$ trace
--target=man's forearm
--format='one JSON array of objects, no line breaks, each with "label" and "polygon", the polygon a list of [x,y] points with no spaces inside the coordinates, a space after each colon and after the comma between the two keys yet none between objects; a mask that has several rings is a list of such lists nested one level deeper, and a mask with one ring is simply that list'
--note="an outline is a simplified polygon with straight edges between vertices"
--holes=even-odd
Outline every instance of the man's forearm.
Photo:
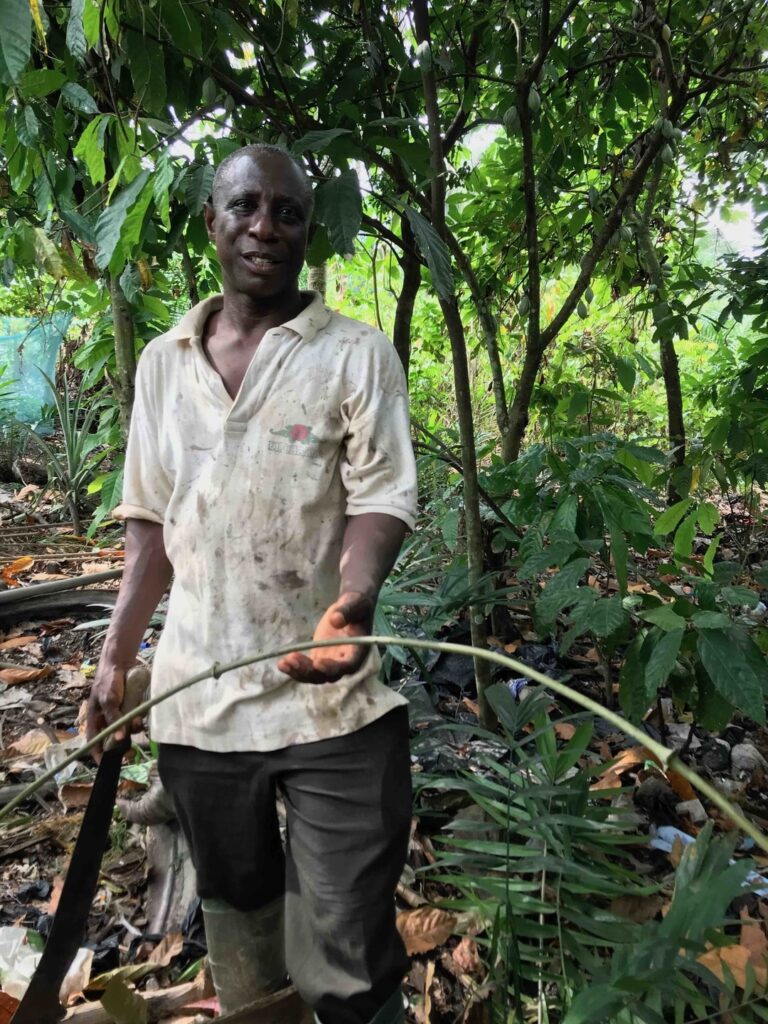
[{"label": "man's forearm", "polygon": [[407,531],[406,523],[396,517],[381,513],[368,513],[348,517],[343,541],[340,565],[341,582],[340,594],[356,591],[368,596],[375,603],[382,585],[394,564]]},{"label": "man's forearm", "polygon": [[133,664],[144,633],[151,617],[168,586],[172,575],[172,568],[165,551],[162,525],[144,520],[128,519],[126,526],[125,568],[118,597],[101,655],[117,667],[128,668]]}]

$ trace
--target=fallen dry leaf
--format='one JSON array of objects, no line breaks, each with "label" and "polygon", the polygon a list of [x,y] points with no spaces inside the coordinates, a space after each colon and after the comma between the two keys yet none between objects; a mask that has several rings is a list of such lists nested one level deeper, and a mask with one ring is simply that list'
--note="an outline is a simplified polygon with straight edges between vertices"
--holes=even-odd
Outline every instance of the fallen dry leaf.
[{"label": "fallen dry leaf", "polygon": [[20,737],[9,746],[6,753],[10,755],[35,756],[42,754],[45,749],[53,742],[49,734],[42,729],[33,729]]},{"label": "fallen dry leaf", "polygon": [[74,809],[83,808],[88,804],[93,786],[93,783],[67,783],[59,789],[59,798],[66,809]]},{"label": "fallen dry leaf", "polygon": [[696,799],[696,793],[689,781],[677,772],[669,769],[666,773],[666,778],[670,786],[679,797],[682,802],[685,802]]},{"label": "fallen dry leaf", "polygon": [[44,636],[59,632],[72,626],[75,624],[75,620],[71,618],[59,618],[45,623],[40,629],[40,634]]},{"label": "fallen dry leaf", "polygon": [[15,499],[18,501],[22,501],[29,497],[39,494],[41,487],[35,484],[30,483],[21,488],[15,495]]},{"label": "fallen dry leaf", "polygon": [[0,682],[10,685],[35,682],[48,677],[54,672],[51,666],[47,665],[40,668],[18,667],[20,668],[9,668],[0,670]]},{"label": "fallen dry leaf", "polygon": [[479,718],[480,716],[480,710],[478,704],[474,701],[467,697],[464,697],[462,701],[464,705],[470,712],[474,714]]},{"label": "fallen dry leaf", "polygon": [[43,582],[51,580],[56,580],[68,578],[67,574],[61,573],[38,572],[29,576],[29,582]]},{"label": "fallen dry leaf", "polygon": [[425,980],[423,1008],[423,1024],[430,1024],[432,1007],[432,986],[434,982],[435,970],[435,964],[432,960],[428,962],[426,971]]},{"label": "fallen dry leaf", "polygon": [[38,639],[36,635],[23,635],[10,638],[0,642],[0,650],[6,650],[23,647]]},{"label": "fallen dry leaf", "polygon": [[452,958],[457,968],[462,972],[466,974],[478,976],[482,974],[484,969],[478,951],[477,944],[474,939],[469,936],[465,936],[452,952]]},{"label": "fallen dry leaf", "polygon": [[750,918],[746,908],[741,908],[740,915],[742,922],[740,937],[740,945],[749,950],[750,962],[757,968],[766,968],[768,964],[768,938],[760,922]]},{"label": "fallen dry leaf", "polygon": [[454,931],[457,921],[455,915],[435,907],[427,906],[401,912],[397,915],[396,923],[408,954],[427,952],[444,943]]},{"label": "fallen dry leaf", "polygon": [[58,671],[62,689],[77,689],[89,686],[88,680],[78,668],[60,665]]},{"label": "fallen dry leaf", "polygon": [[751,964],[756,982],[759,988],[764,988],[768,982],[768,967],[752,965],[750,958],[750,950],[741,945],[713,948],[698,957],[698,962],[707,968],[722,981],[725,981],[725,964],[738,987],[744,989],[747,984],[747,966]]},{"label": "fallen dry leaf", "polygon": [[622,750],[615,763],[607,767],[600,779],[591,786],[591,790],[600,790],[617,788],[621,786],[621,775],[642,765],[647,760],[657,761],[653,754],[642,745]]},{"label": "fallen dry leaf", "polygon": [[147,958],[147,962],[162,967],[169,966],[172,960],[182,952],[184,938],[180,932],[171,932],[164,936]]},{"label": "fallen dry leaf", "polygon": [[566,741],[572,738],[577,728],[571,723],[555,722],[554,725],[554,731],[559,738]]},{"label": "fallen dry leaf", "polygon": [[46,906],[45,912],[50,915],[55,914],[58,907],[64,882],[64,876],[60,875],[56,875],[52,884],[52,889],[48,903]]},{"label": "fallen dry leaf", "polygon": [[642,924],[654,919],[658,913],[663,908],[665,901],[663,897],[657,894],[643,895],[634,895],[630,894],[613,900],[608,909],[616,915],[634,922]]},{"label": "fallen dry leaf", "polygon": [[679,835],[676,835],[673,841],[672,848],[668,856],[671,864],[676,868],[678,867],[682,858],[685,848],[685,847]]},{"label": "fallen dry leaf", "polygon": [[34,559],[29,556],[23,556],[16,559],[2,569],[2,577],[10,586],[17,586],[18,584],[15,578],[18,574],[26,571],[34,565]]},{"label": "fallen dry leaf", "polygon": [[0,992],[0,1024],[9,1024],[9,1023],[19,1004],[18,1000],[4,992]]}]

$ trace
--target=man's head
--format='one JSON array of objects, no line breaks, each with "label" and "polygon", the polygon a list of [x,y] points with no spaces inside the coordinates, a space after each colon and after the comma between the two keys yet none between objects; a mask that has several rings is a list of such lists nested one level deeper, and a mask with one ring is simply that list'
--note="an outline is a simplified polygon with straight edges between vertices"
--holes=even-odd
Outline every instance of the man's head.
[{"label": "man's head", "polygon": [[313,201],[311,185],[303,170],[290,154],[276,145],[256,144],[234,151],[219,166],[214,177],[212,202],[206,205],[204,213],[209,237],[215,243],[223,274],[225,290],[246,295],[258,300],[281,299],[296,289],[305,254]]}]

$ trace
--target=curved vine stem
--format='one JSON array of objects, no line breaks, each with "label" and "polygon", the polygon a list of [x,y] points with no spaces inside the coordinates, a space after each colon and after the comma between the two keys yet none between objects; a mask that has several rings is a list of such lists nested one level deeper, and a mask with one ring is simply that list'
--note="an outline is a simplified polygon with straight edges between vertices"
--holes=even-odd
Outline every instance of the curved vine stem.
[{"label": "curved vine stem", "polygon": [[[623,717],[570,687],[508,656],[463,644],[389,636],[370,636],[357,638],[345,638],[344,643],[367,646],[380,645],[384,646],[397,645],[405,648],[430,650],[482,658],[545,686],[607,722],[639,742],[655,756],[663,767],[676,771],[726,815],[764,851],[768,854],[768,839],[727,798],[680,759],[676,752],[659,743]],[[338,640],[318,641],[309,640],[264,653],[250,654],[226,663],[215,663],[209,668],[179,683],[170,689],[147,700],[120,717],[60,763],[40,776],[0,810],[0,821],[71,763],[81,759],[83,754],[98,746],[116,730],[130,723],[132,719],[143,716],[153,707],[197,683],[210,678],[218,678],[226,672],[260,662],[275,659],[293,652],[338,645]]]}]

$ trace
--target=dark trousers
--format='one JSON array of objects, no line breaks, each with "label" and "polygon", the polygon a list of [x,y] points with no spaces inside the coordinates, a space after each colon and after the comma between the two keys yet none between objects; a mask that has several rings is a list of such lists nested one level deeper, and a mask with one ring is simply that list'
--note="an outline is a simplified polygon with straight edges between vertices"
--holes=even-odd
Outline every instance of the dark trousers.
[{"label": "dark trousers", "polygon": [[[171,795],[192,853],[200,897],[222,899],[241,910],[254,910],[285,894],[286,969],[302,996],[322,1020],[342,1024],[366,1024],[400,984],[409,963],[395,925],[394,893],[407,852],[411,810],[408,718],[406,708],[397,708],[368,726],[346,736],[266,752],[214,753],[180,745],[160,744],[158,766],[162,782]],[[275,806],[277,790],[283,795],[287,818],[287,847],[283,854]]]}]

